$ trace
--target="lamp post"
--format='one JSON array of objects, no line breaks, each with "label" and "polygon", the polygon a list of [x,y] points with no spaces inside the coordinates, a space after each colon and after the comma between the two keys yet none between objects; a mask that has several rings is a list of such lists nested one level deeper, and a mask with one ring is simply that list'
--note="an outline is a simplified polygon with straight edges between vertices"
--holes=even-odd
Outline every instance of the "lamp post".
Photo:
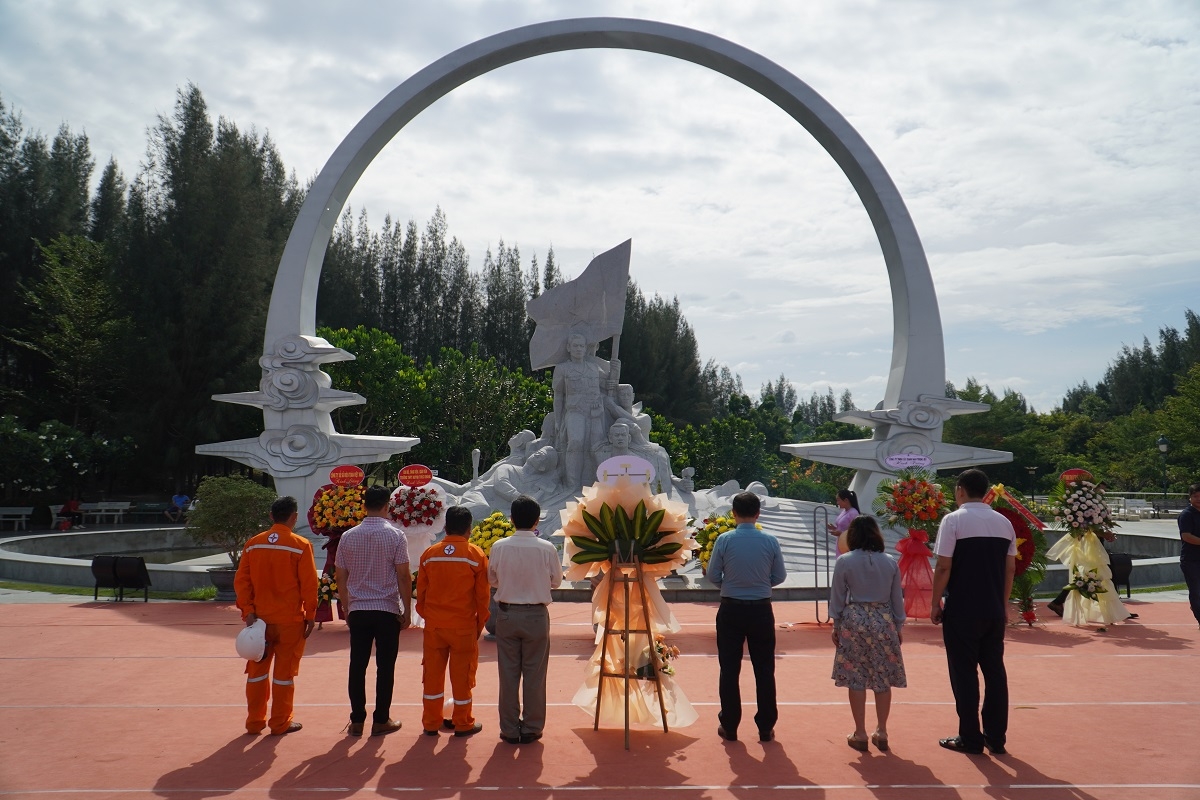
[{"label": "lamp post", "polygon": [[1035,500],[1034,496],[1035,488],[1034,477],[1037,471],[1037,466],[1027,466],[1025,469],[1029,475],[1030,483],[1030,490],[1029,497],[1031,505]]},{"label": "lamp post", "polygon": [[1171,442],[1164,435],[1160,435],[1156,442],[1157,447],[1160,453],[1162,461],[1163,503],[1164,510],[1166,508],[1167,500],[1168,481],[1167,468],[1167,455],[1170,449]]}]

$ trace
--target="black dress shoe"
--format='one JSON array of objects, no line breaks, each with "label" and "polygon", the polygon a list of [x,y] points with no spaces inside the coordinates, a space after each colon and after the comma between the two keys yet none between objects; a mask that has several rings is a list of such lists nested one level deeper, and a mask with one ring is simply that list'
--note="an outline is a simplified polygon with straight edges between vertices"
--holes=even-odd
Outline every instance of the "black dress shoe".
[{"label": "black dress shoe", "polygon": [[454,730],[454,722],[450,719],[443,719],[442,728],[448,730]]},{"label": "black dress shoe", "polygon": [[505,736],[504,734],[500,734],[500,739],[505,742],[509,744],[518,745],[522,743],[522,739],[521,736],[513,737]]},{"label": "black dress shoe", "polygon": [[475,723],[472,728],[465,730],[456,730],[454,734],[455,737],[468,737],[476,734],[482,731],[483,727],[481,723]]},{"label": "black dress shoe", "polygon": [[1003,744],[995,743],[989,740],[985,740],[985,746],[990,753],[994,755],[1006,755],[1007,751]]},{"label": "black dress shoe", "polygon": [[759,730],[759,742],[768,742],[773,741],[775,737],[773,729],[767,730]]},{"label": "black dress shoe", "polygon": [[983,753],[983,747],[972,747],[968,745],[959,737],[954,737],[939,739],[939,745],[946,749],[966,754],[979,755]]},{"label": "black dress shoe", "polygon": [[527,744],[542,739],[542,733],[522,733],[518,740],[522,744]]},{"label": "black dress shoe", "polygon": [[723,726],[719,726],[717,730],[718,736],[727,741],[737,741],[736,732],[728,732]]}]

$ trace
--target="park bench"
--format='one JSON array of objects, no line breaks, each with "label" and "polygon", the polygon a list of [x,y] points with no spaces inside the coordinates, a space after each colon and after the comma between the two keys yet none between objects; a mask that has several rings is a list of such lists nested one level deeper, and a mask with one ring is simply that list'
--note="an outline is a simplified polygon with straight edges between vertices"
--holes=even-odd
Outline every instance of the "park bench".
[{"label": "park bench", "polygon": [[162,518],[165,511],[170,507],[170,503],[163,502],[151,503],[144,502],[135,504],[128,512],[130,516],[136,519],[143,519],[147,518],[151,521],[157,521]]},{"label": "park bench", "polygon": [[1122,519],[1127,520],[1136,520],[1154,516],[1156,512],[1155,508],[1146,500],[1138,498],[1124,498]]},{"label": "park bench", "polygon": [[86,522],[90,517],[101,523],[110,522],[114,524],[123,522],[125,513],[130,509],[131,503],[127,501],[108,501],[110,502],[80,503],[80,509]]},{"label": "park bench", "polygon": [[2,530],[5,524],[11,522],[13,525],[13,530],[27,530],[29,516],[34,512],[33,507],[5,507],[0,509],[0,530]]}]

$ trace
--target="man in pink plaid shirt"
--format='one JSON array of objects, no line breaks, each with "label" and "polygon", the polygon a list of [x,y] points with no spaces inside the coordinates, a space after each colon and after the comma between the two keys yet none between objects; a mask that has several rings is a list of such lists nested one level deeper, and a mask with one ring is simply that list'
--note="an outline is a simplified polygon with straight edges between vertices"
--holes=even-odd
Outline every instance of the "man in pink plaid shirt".
[{"label": "man in pink plaid shirt", "polygon": [[364,492],[365,520],[342,535],[336,555],[336,577],[340,605],[345,612],[351,640],[348,688],[352,714],[346,732],[352,736],[361,736],[366,718],[365,674],[373,646],[376,660],[376,703],[371,731],[372,736],[385,735],[399,730],[402,723],[390,717],[399,632],[410,624],[409,610],[402,598],[411,596],[411,575],[406,537],[387,519],[388,488],[373,485]]}]

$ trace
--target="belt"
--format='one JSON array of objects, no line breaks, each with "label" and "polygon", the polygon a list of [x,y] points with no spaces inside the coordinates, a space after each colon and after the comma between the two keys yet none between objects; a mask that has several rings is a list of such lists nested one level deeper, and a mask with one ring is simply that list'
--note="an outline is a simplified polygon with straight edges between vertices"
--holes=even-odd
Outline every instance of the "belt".
[{"label": "belt", "polygon": [[506,611],[515,608],[524,608],[545,607],[545,604],[539,603],[516,603],[498,602],[497,604],[500,609]]},{"label": "belt", "polygon": [[764,605],[768,605],[772,602],[771,598],[753,599],[748,600],[729,597],[722,597],[720,602],[735,605],[746,605],[751,606]]}]

